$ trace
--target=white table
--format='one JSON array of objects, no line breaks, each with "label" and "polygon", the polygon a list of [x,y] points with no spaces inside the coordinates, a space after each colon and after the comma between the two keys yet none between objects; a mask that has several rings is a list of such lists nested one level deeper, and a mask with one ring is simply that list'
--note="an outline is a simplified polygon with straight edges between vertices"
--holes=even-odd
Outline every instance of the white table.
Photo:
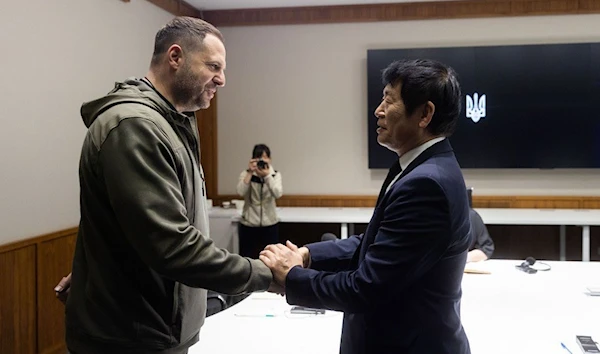
[{"label": "white table", "polygon": [[353,225],[357,223],[368,223],[372,216],[374,208],[345,208],[323,207],[283,207],[278,209],[278,215],[281,222],[300,223],[339,223],[341,226],[340,233],[340,237],[344,239],[353,234]]},{"label": "white table", "polygon": [[[560,259],[565,261],[565,225],[582,226],[582,261],[590,261],[590,226],[600,226],[600,210],[590,209],[513,209],[491,208],[477,208],[476,210],[481,216],[485,224],[490,225],[555,225],[560,226]],[[353,225],[357,223],[369,223],[374,208],[342,208],[320,207],[282,207],[277,209],[280,222],[301,223],[340,223],[340,238],[347,238],[349,234],[353,234]],[[234,209],[213,208],[210,213],[211,218],[229,217],[234,222],[238,222],[241,211]]]},{"label": "white table", "polygon": [[[489,275],[475,274],[465,274],[463,280],[463,293],[461,313],[463,325],[468,336],[473,354],[568,354],[560,345],[562,341],[574,353],[581,353],[575,342],[575,335],[591,335],[596,341],[600,341],[600,297],[589,296],[584,292],[587,286],[600,285],[600,262],[550,262],[552,270],[531,275],[516,270],[514,266],[522,261],[492,260],[476,265],[493,273]],[[263,293],[256,293],[240,303],[222,312],[207,318],[200,335],[200,341],[190,349],[189,354],[219,353],[304,354],[338,354],[341,331],[342,313],[327,311],[325,315],[294,315],[289,312],[290,307],[281,296]]]},{"label": "white table", "polygon": [[209,226],[211,239],[212,239],[217,247],[225,249],[233,253],[239,253],[238,223],[240,216],[240,212],[235,209],[224,209],[219,207],[217,208],[213,208],[209,210]]},{"label": "white table", "polygon": [[594,209],[518,209],[486,208],[477,208],[476,210],[481,216],[485,224],[496,225],[553,225],[560,226],[560,259],[565,261],[566,245],[565,226],[569,225],[582,227],[582,261],[590,261],[590,226],[596,226],[600,225],[600,210]]}]

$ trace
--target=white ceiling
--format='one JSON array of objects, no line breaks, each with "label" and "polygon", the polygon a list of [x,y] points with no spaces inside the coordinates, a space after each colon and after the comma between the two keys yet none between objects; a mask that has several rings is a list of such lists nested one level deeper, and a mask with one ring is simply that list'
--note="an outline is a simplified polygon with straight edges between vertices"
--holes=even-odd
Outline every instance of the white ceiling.
[{"label": "white ceiling", "polygon": [[[350,5],[353,4],[369,4],[392,3],[420,2],[435,1],[441,1],[439,0],[186,0],[186,2],[200,10],[242,9],[251,8],[285,7],[308,6]],[[440,0],[443,1],[452,1],[450,0]]]}]

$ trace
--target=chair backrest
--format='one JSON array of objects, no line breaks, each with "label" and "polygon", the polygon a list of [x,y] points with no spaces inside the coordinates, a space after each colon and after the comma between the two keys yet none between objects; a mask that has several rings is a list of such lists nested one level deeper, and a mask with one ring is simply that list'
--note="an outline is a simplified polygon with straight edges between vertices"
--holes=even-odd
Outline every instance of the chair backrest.
[{"label": "chair backrest", "polygon": [[207,304],[206,317],[210,316],[219,312],[227,308],[227,302],[224,297],[220,294],[213,292],[209,291],[207,295]]},{"label": "chair backrest", "polygon": [[473,208],[472,207],[473,201],[472,202],[473,187],[467,187],[467,191],[469,207]]},{"label": "chair backrest", "polygon": [[328,241],[335,240],[339,239],[337,235],[327,232],[329,233],[324,233],[321,237],[321,241]]}]

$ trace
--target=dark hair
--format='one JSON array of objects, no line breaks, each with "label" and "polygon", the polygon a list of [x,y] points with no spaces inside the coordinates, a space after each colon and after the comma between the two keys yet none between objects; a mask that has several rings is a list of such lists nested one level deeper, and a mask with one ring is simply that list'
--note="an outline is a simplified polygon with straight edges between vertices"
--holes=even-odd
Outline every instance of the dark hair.
[{"label": "dark hair", "polygon": [[157,32],[155,38],[155,42],[152,63],[155,64],[162,54],[166,53],[170,46],[174,44],[178,44],[194,50],[200,49],[207,34],[214,35],[224,42],[221,32],[213,25],[201,19],[190,17],[180,16],[173,19]]},{"label": "dark hair", "polygon": [[434,60],[422,59],[415,60],[402,60],[391,63],[382,73],[383,85],[393,85],[401,84],[400,96],[405,104],[407,114],[412,114],[421,105],[431,101],[435,106],[435,112],[428,127],[429,132],[434,135],[450,136],[454,132],[462,104],[461,91],[456,72],[452,68]]},{"label": "dark hair", "polygon": [[271,158],[271,153],[269,148],[267,145],[263,144],[258,144],[254,146],[252,154],[252,158],[261,158],[264,152],[265,154],[266,152],[267,157]]}]

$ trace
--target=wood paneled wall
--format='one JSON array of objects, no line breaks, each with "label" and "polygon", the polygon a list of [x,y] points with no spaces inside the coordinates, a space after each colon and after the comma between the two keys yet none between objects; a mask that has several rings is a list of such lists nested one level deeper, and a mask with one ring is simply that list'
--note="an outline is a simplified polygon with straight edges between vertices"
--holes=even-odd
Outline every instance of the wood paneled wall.
[{"label": "wood paneled wall", "polygon": [[[551,209],[600,209],[600,196],[492,196],[473,196],[473,206],[476,208],[528,208]],[[301,207],[375,207],[376,195],[370,196],[326,195],[285,195],[276,201],[278,206]],[[241,198],[236,195],[216,195],[213,199],[213,205],[219,205],[224,201],[228,201]]]},{"label": "wood paneled wall", "polygon": [[36,284],[36,257],[35,246],[27,246],[10,252],[0,253],[0,267],[1,271],[0,277],[0,353],[28,354],[36,352]]},{"label": "wood paneled wall", "polygon": [[201,18],[201,12],[191,5],[186,2],[182,0],[146,0],[152,3],[166,11],[179,16],[189,16],[194,17]]},{"label": "wood paneled wall", "polygon": [[204,173],[207,191],[207,196],[210,198],[218,194],[218,175],[217,152],[217,96],[216,93],[208,109],[197,111],[196,114],[200,139],[201,161]]},{"label": "wood paneled wall", "polygon": [[471,18],[528,16],[600,13],[600,1],[595,0],[466,0],[464,1],[443,1],[381,4],[329,6],[270,8],[235,10],[225,10],[205,11],[201,13],[204,19],[218,26],[284,25],[289,24],[312,24],[418,20]]},{"label": "wood paneled wall", "polygon": [[64,333],[64,305],[56,299],[53,289],[60,279],[70,272],[75,244],[77,228],[62,231],[11,244],[0,246],[0,353],[21,354],[44,354],[65,353]]}]

